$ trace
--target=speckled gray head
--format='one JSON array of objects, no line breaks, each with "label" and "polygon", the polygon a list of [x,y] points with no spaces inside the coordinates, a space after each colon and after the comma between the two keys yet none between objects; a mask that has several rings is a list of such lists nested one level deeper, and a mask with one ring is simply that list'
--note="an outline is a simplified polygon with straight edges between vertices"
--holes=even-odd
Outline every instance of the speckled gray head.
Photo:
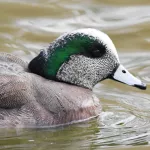
[{"label": "speckled gray head", "polygon": [[65,34],[61,36],[53,42],[50,45],[47,50],[43,50],[38,56],[31,61],[29,65],[29,69],[33,72],[49,79],[58,80],[90,89],[99,82],[107,78],[110,78],[142,89],[146,89],[146,85],[141,82],[141,81],[130,74],[120,63],[116,49],[111,39],[104,33],[95,29],[87,28],[85,29],[81,29],[70,32]]}]

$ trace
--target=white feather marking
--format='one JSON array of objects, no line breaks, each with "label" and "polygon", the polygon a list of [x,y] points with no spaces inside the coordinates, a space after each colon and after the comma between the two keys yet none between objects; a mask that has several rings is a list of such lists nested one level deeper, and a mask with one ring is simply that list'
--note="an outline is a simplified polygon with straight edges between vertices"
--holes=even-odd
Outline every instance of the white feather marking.
[{"label": "white feather marking", "polygon": [[[112,52],[116,57],[118,61],[119,62],[120,62],[119,59],[115,46],[112,41],[109,37],[108,35],[103,32],[96,29],[90,28],[83,28],[85,29],[81,29],[75,30],[71,32],[72,34],[79,33],[84,33],[86,35],[92,36],[97,38],[103,42],[107,47],[108,49],[112,51]],[[63,38],[61,37],[67,34],[69,33],[67,33],[65,34],[58,38]]]}]

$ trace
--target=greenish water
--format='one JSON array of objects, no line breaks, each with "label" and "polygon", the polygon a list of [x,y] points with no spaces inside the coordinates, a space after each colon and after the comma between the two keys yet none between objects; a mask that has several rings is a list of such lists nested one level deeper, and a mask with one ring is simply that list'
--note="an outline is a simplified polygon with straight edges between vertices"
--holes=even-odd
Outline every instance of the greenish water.
[{"label": "greenish water", "polygon": [[12,53],[25,60],[29,60],[38,54],[40,49],[47,46],[50,42],[63,33],[76,29],[86,27],[91,27],[96,28],[105,32],[109,35],[115,44],[119,54],[120,60],[129,71],[149,85],[146,91],[142,91],[135,88],[108,80],[102,82],[96,86],[93,90],[100,99],[103,107],[103,111],[100,118],[87,122],[55,129],[0,129],[0,149],[26,150],[33,149],[39,150],[58,149],[72,150],[81,149],[107,149],[122,150],[126,149],[133,150],[146,150],[150,149],[149,145],[150,139],[150,91],[149,87],[150,83],[150,0],[122,0],[124,1],[116,0],[88,0],[84,1],[78,0],[62,0],[64,1],[56,0],[21,0],[0,0],[0,51]]}]

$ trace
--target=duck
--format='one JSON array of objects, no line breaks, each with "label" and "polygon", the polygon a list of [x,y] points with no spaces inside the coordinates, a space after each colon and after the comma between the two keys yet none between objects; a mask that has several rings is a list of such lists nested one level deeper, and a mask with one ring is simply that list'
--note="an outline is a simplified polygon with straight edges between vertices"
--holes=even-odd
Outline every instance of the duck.
[{"label": "duck", "polygon": [[98,83],[106,79],[110,79],[145,90],[147,85],[139,79],[135,77],[120,63],[117,51],[112,41],[107,34],[99,30],[91,28],[82,28],[84,29],[79,29],[63,34],[55,40],[50,43],[48,47],[40,51],[38,55],[29,62],[26,62],[14,55],[7,53],[0,52],[0,128],[11,127],[17,128],[32,127],[54,127],[82,122],[100,116],[102,109],[100,101],[92,91],[93,87]]}]

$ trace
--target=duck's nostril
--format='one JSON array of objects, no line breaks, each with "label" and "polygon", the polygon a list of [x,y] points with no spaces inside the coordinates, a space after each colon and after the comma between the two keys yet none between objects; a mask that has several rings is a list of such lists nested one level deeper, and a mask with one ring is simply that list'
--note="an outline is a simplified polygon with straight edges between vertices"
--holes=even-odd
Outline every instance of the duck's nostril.
[{"label": "duck's nostril", "polygon": [[126,71],[124,70],[121,71],[124,73],[126,73]]}]

